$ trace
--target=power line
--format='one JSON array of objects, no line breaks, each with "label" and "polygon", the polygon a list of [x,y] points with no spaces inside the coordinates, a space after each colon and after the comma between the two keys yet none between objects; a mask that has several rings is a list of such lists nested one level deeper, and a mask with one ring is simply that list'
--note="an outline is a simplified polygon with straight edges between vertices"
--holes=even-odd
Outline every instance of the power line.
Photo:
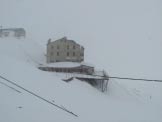
[{"label": "power line", "polygon": [[110,79],[120,79],[131,80],[135,80],[148,81],[161,82],[162,82],[162,80],[149,79],[144,79],[138,78],[134,78],[122,77],[113,77],[109,76]]},{"label": "power line", "polygon": [[[146,81],[151,81],[158,82],[162,82],[162,80],[152,79],[138,78],[122,77],[115,76],[111,76],[105,75],[106,76],[96,75],[94,74],[89,76],[97,76],[101,77],[105,79],[119,79],[123,80],[121,79],[129,80],[133,80]],[[79,72],[78,74],[80,74]]]},{"label": "power line", "polygon": [[1,84],[15,91],[19,93],[22,93],[20,91],[4,83],[0,81],[0,85]]},{"label": "power line", "polygon": [[55,104],[48,100],[30,91],[15,83],[10,80],[9,80],[6,78],[0,75],[0,78],[16,86],[25,91],[38,98],[56,107],[72,115],[76,117],[77,117],[79,116],[70,111],[56,104]]},{"label": "power line", "polygon": [[[153,81],[153,82],[162,82],[162,80],[157,80],[157,79],[145,79],[145,78],[130,78],[130,77],[117,77],[117,76],[108,76],[108,75],[96,75],[96,74],[92,74],[92,75],[89,74],[86,74],[87,76],[97,76],[106,80],[109,80],[109,79],[119,79],[122,80],[122,79],[125,79],[125,80]],[[75,73],[75,74],[84,75],[80,73]],[[84,74],[85,75],[85,74]]]}]

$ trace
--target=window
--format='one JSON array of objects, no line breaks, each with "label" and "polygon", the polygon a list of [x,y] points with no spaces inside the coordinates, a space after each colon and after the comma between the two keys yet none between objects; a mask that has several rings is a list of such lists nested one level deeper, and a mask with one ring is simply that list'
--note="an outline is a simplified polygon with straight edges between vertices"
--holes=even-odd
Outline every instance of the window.
[{"label": "window", "polygon": [[75,45],[74,44],[73,49],[75,49]]},{"label": "window", "polygon": [[57,47],[58,50],[60,48],[58,44]]},{"label": "window", "polygon": [[75,52],[73,52],[73,56],[75,56]]},{"label": "window", "polygon": [[51,45],[51,49],[55,48],[53,47],[55,46]]},{"label": "window", "polygon": [[59,52],[57,52],[57,56],[59,56]]},{"label": "window", "polygon": [[53,52],[51,52],[50,55],[53,56]]},{"label": "window", "polygon": [[69,52],[67,52],[67,56],[69,56]]},{"label": "window", "polygon": [[84,54],[82,53],[80,53],[80,56],[84,56]]},{"label": "window", "polygon": [[69,45],[67,45],[67,49],[69,49]]}]

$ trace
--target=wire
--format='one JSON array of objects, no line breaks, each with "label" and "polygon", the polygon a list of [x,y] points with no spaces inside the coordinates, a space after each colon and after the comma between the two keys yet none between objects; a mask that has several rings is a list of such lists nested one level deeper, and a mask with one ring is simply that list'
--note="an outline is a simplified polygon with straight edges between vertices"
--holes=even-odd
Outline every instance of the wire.
[{"label": "wire", "polygon": [[4,83],[0,81],[0,85],[1,84],[15,91],[19,93],[22,93],[20,91]]},{"label": "wire", "polygon": [[30,91],[15,83],[10,80],[9,80],[6,78],[0,75],[0,78],[16,86],[25,91],[38,98],[56,107],[72,115],[76,117],[77,117],[79,116],[70,111],[66,109],[61,107],[62,106],[57,105],[46,99]]},{"label": "wire", "polygon": [[136,78],[132,78],[120,77],[113,77],[109,76],[110,79],[122,79],[131,80],[135,80],[148,81],[161,82],[162,82],[162,80],[149,79],[144,79]]}]

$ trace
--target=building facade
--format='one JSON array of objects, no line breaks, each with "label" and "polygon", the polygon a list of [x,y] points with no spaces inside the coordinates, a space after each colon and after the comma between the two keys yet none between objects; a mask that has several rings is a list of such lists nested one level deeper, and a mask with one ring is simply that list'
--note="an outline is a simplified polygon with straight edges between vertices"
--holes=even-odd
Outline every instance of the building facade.
[{"label": "building facade", "polygon": [[0,35],[1,39],[3,37],[14,37],[18,38],[25,37],[26,33],[24,29],[25,28],[7,28],[5,29],[0,29]]},{"label": "building facade", "polygon": [[69,40],[65,37],[62,38],[55,41],[53,41],[50,39],[48,40],[47,47],[47,63],[58,62],[80,62],[84,61],[84,47],[78,44],[74,41],[73,40]]}]

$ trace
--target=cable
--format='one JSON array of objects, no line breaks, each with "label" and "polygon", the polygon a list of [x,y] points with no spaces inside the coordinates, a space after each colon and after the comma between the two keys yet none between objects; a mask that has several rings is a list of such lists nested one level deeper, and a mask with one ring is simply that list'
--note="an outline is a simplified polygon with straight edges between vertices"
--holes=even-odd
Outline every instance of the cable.
[{"label": "cable", "polygon": [[133,78],[120,77],[108,77],[111,79],[122,79],[131,80],[135,80],[148,81],[161,82],[162,82],[162,80],[158,80],[150,79],[145,79]]},{"label": "cable", "polygon": [[0,85],[1,84],[15,91],[19,93],[22,93],[20,91],[4,83],[0,81]]},{"label": "cable", "polygon": [[[162,82],[162,80],[152,79],[136,78],[132,78],[124,77],[110,76],[104,76],[92,74],[93,75],[85,74],[88,76],[97,76],[108,80],[111,79],[120,79],[133,80],[147,81],[161,82]],[[78,74],[82,74],[80,73],[75,73]]]},{"label": "cable", "polygon": [[77,117],[79,116],[70,111],[66,109],[61,107],[61,106],[55,104],[48,100],[47,100],[44,98],[30,91],[15,83],[0,75],[0,78],[16,86],[25,91],[38,98],[56,107],[72,115],[76,117]]}]

